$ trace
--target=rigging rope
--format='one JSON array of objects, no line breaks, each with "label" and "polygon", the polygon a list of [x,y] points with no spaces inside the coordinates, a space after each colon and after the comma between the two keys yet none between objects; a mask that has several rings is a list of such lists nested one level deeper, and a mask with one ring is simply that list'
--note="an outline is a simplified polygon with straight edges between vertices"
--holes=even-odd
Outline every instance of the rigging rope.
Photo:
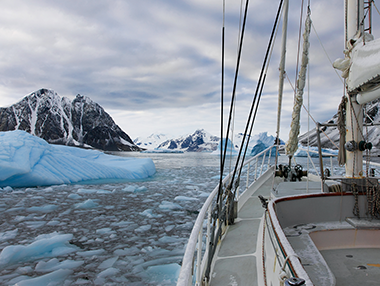
[{"label": "rigging rope", "polygon": [[[227,151],[229,134],[231,126],[232,116],[235,101],[237,81],[240,64],[241,54],[242,50],[242,46],[245,28],[245,25],[247,16],[249,0],[247,0],[246,3],[242,29],[241,35],[241,39],[239,43],[239,48],[235,73],[233,88],[231,102],[229,115],[225,143],[223,148],[223,137],[222,135],[221,143],[221,147],[223,150],[222,162],[221,171],[221,176],[222,176],[224,168]],[[223,189],[221,184],[219,184],[218,196],[218,200],[219,199],[223,190],[221,189]]]},{"label": "rigging rope", "polygon": [[380,13],[376,5],[375,6],[375,1],[372,1],[373,4],[379,15],[380,15]]},{"label": "rigging rope", "polygon": [[303,97],[303,90],[305,86],[305,80],[308,61],[309,38],[311,25],[310,13],[310,9],[308,9],[308,14],[306,20],[305,26],[305,30],[303,36],[304,40],[303,47],[303,51],[301,63],[301,68],[299,73],[299,77],[297,83],[297,91],[294,105],[293,109],[292,118],[291,129],[289,135],[289,139],[286,145],[286,154],[289,156],[293,156],[296,151],[297,151],[298,147],[298,137],[300,129],[300,113],[302,105],[303,100],[302,95]]},{"label": "rigging rope", "polygon": [[[317,124],[317,122],[313,117],[310,112],[306,107],[304,104],[302,106],[303,108],[306,112],[310,118],[311,118],[315,125]],[[335,143],[327,134],[324,130],[321,130],[322,132],[330,142],[331,143],[338,149],[339,149],[338,147]],[[295,89],[292,84],[287,74],[288,73],[285,73],[287,78],[288,82],[295,93]]]},{"label": "rigging rope", "polygon": [[343,96],[340,104],[338,110],[337,129],[338,127],[339,135],[340,135],[339,142],[338,162],[340,166],[343,166],[346,162],[346,154],[344,144],[345,146],[346,136],[346,126],[345,122],[346,110],[347,97]]},{"label": "rigging rope", "polygon": [[[268,58],[270,58],[271,52],[273,47],[273,43],[277,29],[278,25],[279,18],[281,13],[283,4],[283,0],[281,0],[279,5],[269,41],[264,59],[256,89],[253,101],[251,105],[250,111],[248,117],[241,146],[245,146],[244,154],[240,166],[239,176],[240,176],[245,157],[248,147],[248,143],[244,145],[246,137],[248,137],[248,141],[251,134],[256,116],[260,100],[262,91],[265,81],[268,62]],[[239,164],[243,148],[240,148],[235,165],[234,173],[233,173],[231,183],[234,180]],[[255,108],[255,112],[252,120],[252,116],[254,108]],[[249,126],[251,132],[247,133]],[[236,194],[235,190],[234,197]],[[256,103],[256,109],[255,105]]]},{"label": "rigging rope", "polygon": [[[333,63],[330,58],[321,40],[320,39],[318,34],[313,24],[314,23],[311,23],[314,33],[315,33],[320,44],[332,67],[333,65]],[[335,68],[334,70],[335,72],[340,80],[341,80],[342,84],[344,84],[344,82],[342,78],[339,74],[337,70]]]}]

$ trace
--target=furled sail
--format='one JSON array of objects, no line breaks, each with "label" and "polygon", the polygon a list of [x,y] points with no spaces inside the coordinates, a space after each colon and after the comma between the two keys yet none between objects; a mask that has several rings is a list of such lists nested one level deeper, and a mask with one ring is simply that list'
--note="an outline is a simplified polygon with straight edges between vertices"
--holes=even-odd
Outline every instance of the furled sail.
[{"label": "furled sail", "polygon": [[289,139],[286,145],[286,154],[292,157],[298,148],[298,137],[300,129],[300,115],[303,102],[303,95],[305,84],[306,74],[308,62],[309,45],[309,38],[311,25],[310,12],[308,14],[305,25],[305,30],[303,36],[304,41],[303,44],[303,52],[301,62],[301,67],[297,83],[297,90],[294,102],[292,117],[291,128],[289,134]]},{"label": "furled sail", "polygon": [[334,67],[343,71],[342,77],[346,78],[347,88],[348,94],[352,96],[356,96],[356,100],[360,105],[380,97],[380,39],[374,40],[372,35],[368,34],[364,34],[364,36],[348,41],[349,47],[345,52],[346,56],[345,60],[340,59],[336,60],[333,65]]}]

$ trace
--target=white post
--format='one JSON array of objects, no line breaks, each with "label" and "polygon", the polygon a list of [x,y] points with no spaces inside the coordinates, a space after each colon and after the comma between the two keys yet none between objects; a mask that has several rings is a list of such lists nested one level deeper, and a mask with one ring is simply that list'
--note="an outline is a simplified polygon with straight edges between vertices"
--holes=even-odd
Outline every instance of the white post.
[{"label": "white post", "polygon": [[197,258],[196,276],[196,285],[201,285],[201,279],[202,273],[201,269],[202,251],[202,244],[203,228],[201,227],[198,238]]},{"label": "white post", "polygon": [[246,191],[248,189],[249,185],[249,175],[250,167],[250,163],[248,163],[247,170],[247,174],[246,187]]},{"label": "white post", "polygon": [[264,164],[265,164],[265,161],[266,153],[264,153],[261,167],[259,176],[261,176]]},{"label": "white post", "polygon": [[258,169],[257,171],[258,167],[258,157],[256,157],[255,170],[255,180],[257,180],[257,173]]},{"label": "white post", "polygon": [[211,218],[212,206],[211,203],[208,209],[208,213],[207,228],[206,246],[206,250],[207,254],[209,252],[210,242],[211,225]]}]

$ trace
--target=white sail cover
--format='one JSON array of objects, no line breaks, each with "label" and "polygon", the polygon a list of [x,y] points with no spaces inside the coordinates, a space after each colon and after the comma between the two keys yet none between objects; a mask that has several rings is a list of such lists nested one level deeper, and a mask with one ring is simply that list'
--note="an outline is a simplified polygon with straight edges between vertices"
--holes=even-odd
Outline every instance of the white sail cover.
[{"label": "white sail cover", "polygon": [[348,93],[353,94],[370,91],[374,89],[379,86],[380,82],[380,39],[369,41],[364,43],[361,37],[357,42],[358,42],[352,50],[351,55],[351,62],[348,75],[347,81]]},{"label": "white sail cover", "polygon": [[303,103],[303,93],[304,91],[307,67],[309,59],[309,45],[310,47],[309,39],[311,24],[310,13],[308,13],[305,24],[305,30],[303,36],[304,41],[303,44],[303,49],[301,63],[301,67],[298,78],[297,85],[297,91],[295,97],[293,109],[292,116],[291,128],[289,134],[289,139],[285,147],[287,157],[288,156],[293,156],[298,148],[298,137],[300,129],[300,122],[301,110]]}]

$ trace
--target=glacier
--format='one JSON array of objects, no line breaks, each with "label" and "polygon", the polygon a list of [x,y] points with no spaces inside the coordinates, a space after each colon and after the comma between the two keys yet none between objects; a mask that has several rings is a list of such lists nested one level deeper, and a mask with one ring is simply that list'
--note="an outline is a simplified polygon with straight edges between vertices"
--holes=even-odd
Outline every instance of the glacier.
[{"label": "glacier", "polygon": [[96,150],[88,150],[79,148],[60,145],[51,145],[42,139],[20,130],[0,132],[0,143],[2,147],[0,154],[0,187],[23,187],[40,186],[64,184],[71,184],[81,182],[92,182],[96,180],[136,180],[145,179],[155,174],[156,170],[152,159],[148,158],[136,158],[108,155]]}]

